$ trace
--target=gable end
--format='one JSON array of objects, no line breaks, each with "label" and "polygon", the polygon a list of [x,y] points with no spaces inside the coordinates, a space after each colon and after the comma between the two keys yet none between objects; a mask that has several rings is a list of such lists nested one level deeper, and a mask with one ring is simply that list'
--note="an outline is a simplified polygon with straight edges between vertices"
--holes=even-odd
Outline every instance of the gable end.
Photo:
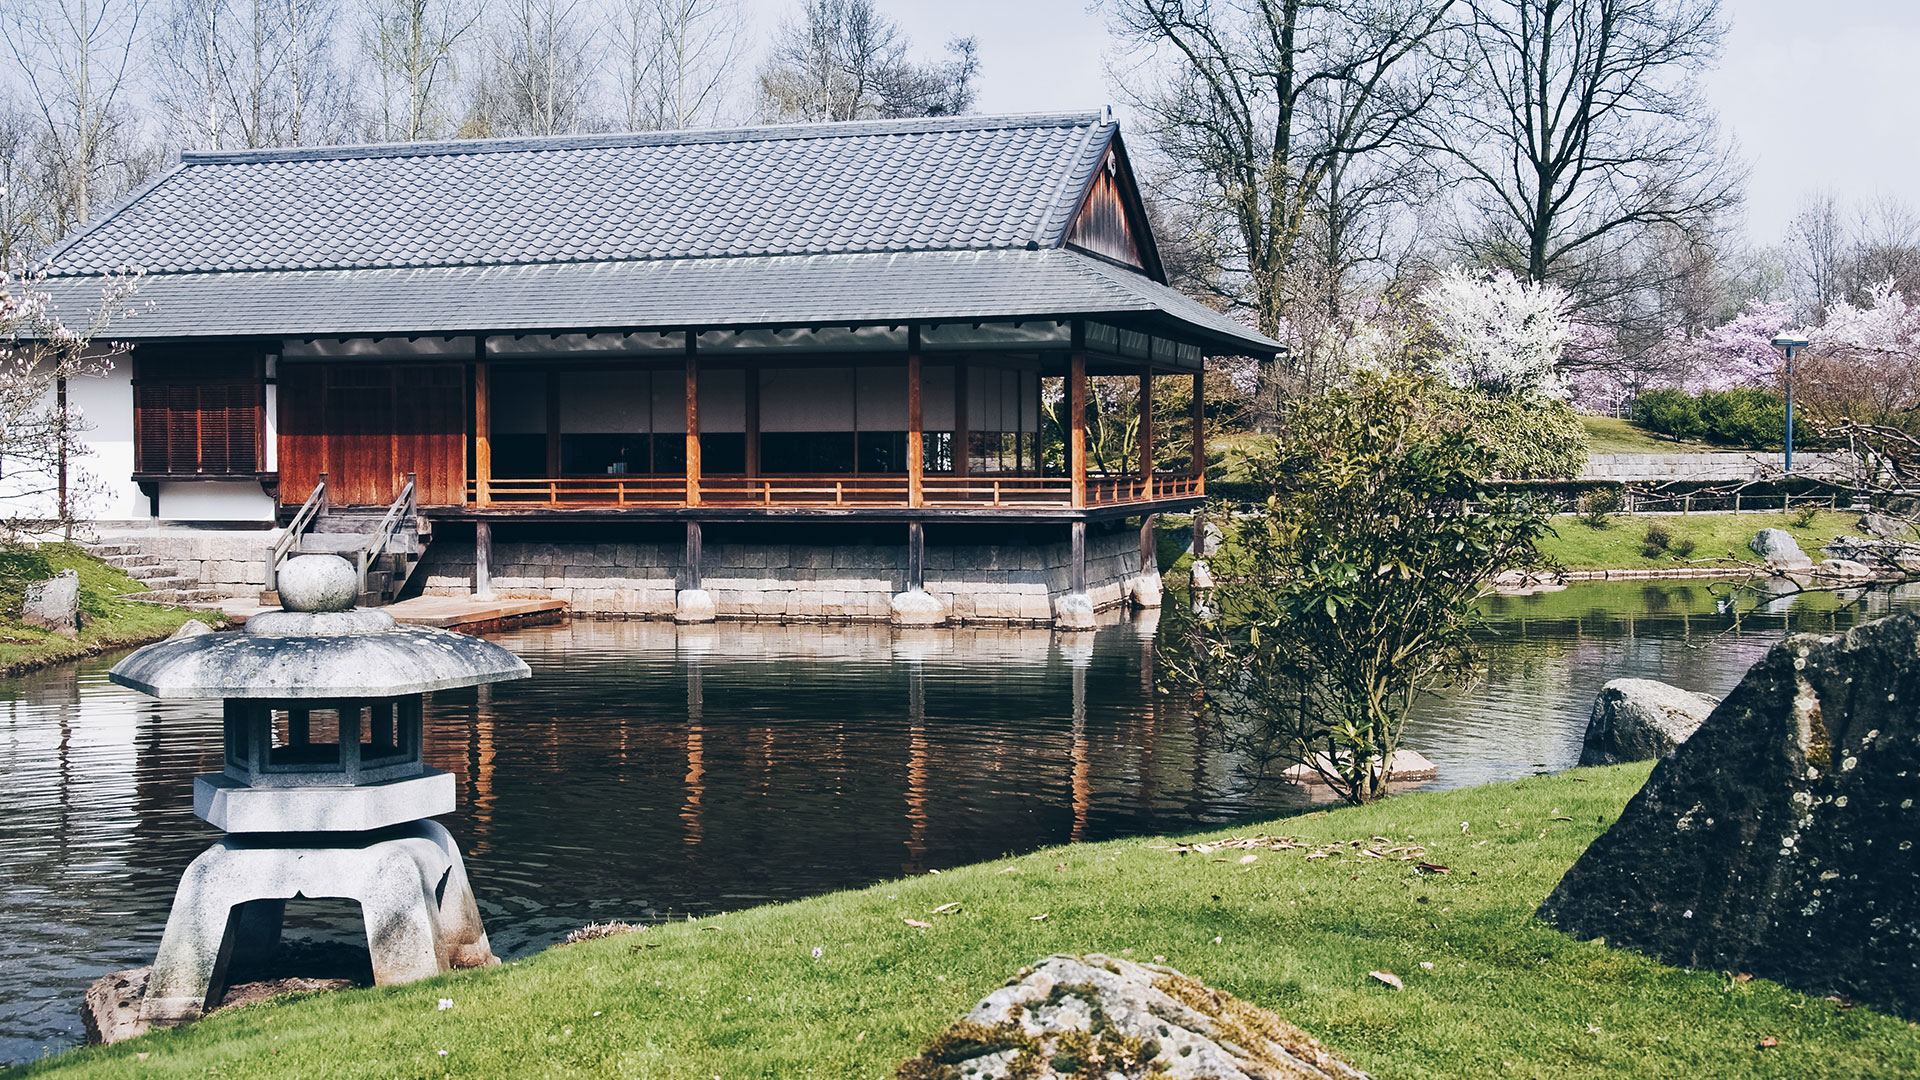
[{"label": "gable end", "polygon": [[1122,143],[1116,133],[1098,165],[1066,233],[1065,246],[1136,270],[1163,284],[1165,279],[1142,200]]}]

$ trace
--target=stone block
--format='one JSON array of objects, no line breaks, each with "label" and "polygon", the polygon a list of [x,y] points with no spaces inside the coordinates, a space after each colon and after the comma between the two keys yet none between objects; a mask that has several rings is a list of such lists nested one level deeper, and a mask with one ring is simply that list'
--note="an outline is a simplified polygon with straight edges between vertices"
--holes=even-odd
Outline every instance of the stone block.
[{"label": "stone block", "polygon": [[698,623],[713,622],[717,611],[714,597],[704,590],[688,589],[678,591],[673,618],[676,623]]}]

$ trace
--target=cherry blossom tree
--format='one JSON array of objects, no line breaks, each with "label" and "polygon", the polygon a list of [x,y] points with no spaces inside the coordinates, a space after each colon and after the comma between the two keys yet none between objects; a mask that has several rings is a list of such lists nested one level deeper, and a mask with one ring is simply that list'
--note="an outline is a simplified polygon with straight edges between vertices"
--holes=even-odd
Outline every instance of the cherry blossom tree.
[{"label": "cherry blossom tree", "polygon": [[1792,305],[1790,301],[1767,302],[1753,299],[1737,316],[1685,342],[1689,371],[1684,387],[1692,392],[1754,387],[1777,387],[1782,356],[1772,342],[1792,324]]},{"label": "cherry blossom tree", "polygon": [[1810,334],[1812,348],[1796,368],[1794,389],[1824,424],[1851,423],[1912,427],[1912,414],[1920,408],[1920,311],[1891,279],[1871,288],[1862,306],[1841,299],[1830,305],[1825,322]]},{"label": "cherry blossom tree", "polygon": [[1438,339],[1437,368],[1454,385],[1497,395],[1523,396],[1533,394],[1563,400],[1568,394],[1568,383],[1558,364],[1572,336],[1569,295],[1556,285],[1522,281],[1507,271],[1478,272],[1454,265],[1417,297]]},{"label": "cherry blossom tree", "polygon": [[81,437],[92,425],[67,399],[66,384],[74,378],[105,376],[119,347],[94,342],[95,335],[126,314],[135,279],[122,277],[104,279],[100,304],[84,328],[66,326],[51,307],[38,272],[0,270],[0,462],[0,539],[11,541],[32,530],[70,529],[98,482],[81,468],[80,459],[91,453]]}]

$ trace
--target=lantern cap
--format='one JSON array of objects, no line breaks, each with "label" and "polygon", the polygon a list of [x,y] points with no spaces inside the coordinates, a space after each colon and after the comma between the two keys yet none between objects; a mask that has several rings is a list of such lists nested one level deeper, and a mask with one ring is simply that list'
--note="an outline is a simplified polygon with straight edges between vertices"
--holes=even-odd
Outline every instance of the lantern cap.
[{"label": "lantern cap", "polygon": [[141,649],[122,660],[108,674],[111,682],[163,699],[328,699],[397,697],[529,677],[529,666],[507,649],[475,637],[436,628],[397,625],[387,613],[365,609],[348,612],[265,612],[250,619],[244,632],[207,634],[167,640]]}]

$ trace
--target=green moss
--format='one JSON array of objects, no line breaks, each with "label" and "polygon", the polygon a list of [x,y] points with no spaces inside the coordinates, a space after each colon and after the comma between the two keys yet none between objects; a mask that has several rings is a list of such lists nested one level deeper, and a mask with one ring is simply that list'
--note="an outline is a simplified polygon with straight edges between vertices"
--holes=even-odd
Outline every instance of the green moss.
[{"label": "green moss", "polygon": [[[126,594],[144,591],[146,586],[121,570],[100,561],[75,544],[58,543],[35,546],[0,546],[0,612],[0,674],[12,675],[57,663],[158,640],[170,634],[185,622],[195,618],[218,626],[225,621],[219,613],[165,606],[125,599]],[[82,627],[75,640],[20,622],[21,600],[27,586],[66,569],[74,569],[78,578]]]}]

